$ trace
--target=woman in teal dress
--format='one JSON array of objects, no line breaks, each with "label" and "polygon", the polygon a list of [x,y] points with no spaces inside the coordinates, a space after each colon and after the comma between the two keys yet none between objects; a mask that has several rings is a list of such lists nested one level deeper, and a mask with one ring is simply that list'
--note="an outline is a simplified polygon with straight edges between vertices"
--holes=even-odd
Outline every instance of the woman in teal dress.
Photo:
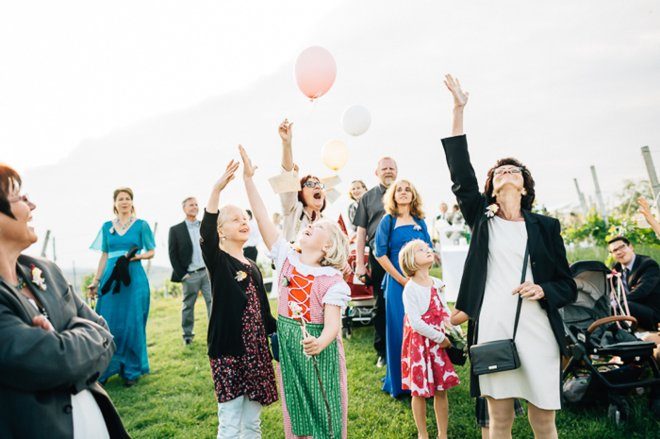
[{"label": "woman in teal dress", "polygon": [[412,184],[406,180],[400,180],[389,187],[383,197],[383,202],[386,213],[379,224],[375,239],[375,257],[387,273],[383,281],[383,288],[386,306],[386,345],[387,369],[382,390],[396,398],[403,393],[410,393],[401,389],[401,351],[403,336],[404,317],[405,313],[402,299],[403,287],[407,281],[399,266],[399,252],[404,245],[414,239],[420,239],[428,243],[432,249],[432,242],[424,218],[421,198]]},{"label": "woman in teal dress", "polygon": [[[147,222],[136,218],[133,203],[133,191],[128,188],[119,188],[113,194],[115,219],[104,223],[91,248],[103,252],[96,275],[90,287],[90,295],[97,297],[96,310],[107,322],[117,347],[116,351],[108,367],[98,381],[105,382],[109,377],[118,374],[123,378],[126,386],[134,385],[140,376],[149,373],[146,339],[146,327],[150,302],[150,288],[148,279],[140,261],[153,258],[155,245],[153,234]],[[117,278],[118,289],[112,288],[105,293],[103,288],[111,277],[118,261],[125,262],[127,252],[136,247],[138,252],[126,263],[131,282],[127,285]]]}]

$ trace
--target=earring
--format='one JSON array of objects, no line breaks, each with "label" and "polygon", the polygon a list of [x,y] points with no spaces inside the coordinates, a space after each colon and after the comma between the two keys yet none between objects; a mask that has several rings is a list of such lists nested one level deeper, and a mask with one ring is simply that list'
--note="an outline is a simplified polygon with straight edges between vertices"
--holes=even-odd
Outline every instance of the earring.
[{"label": "earring", "polygon": [[527,195],[527,192],[525,188],[524,187],[521,191],[521,193],[523,196]]}]

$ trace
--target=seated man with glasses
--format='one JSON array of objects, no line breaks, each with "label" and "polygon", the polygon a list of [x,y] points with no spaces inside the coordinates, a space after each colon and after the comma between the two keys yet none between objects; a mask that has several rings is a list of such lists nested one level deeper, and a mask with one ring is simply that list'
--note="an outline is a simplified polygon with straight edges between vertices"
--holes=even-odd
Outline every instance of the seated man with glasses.
[{"label": "seated man with glasses", "polygon": [[608,241],[608,250],[616,261],[613,268],[622,274],[623,285],[626,291],[628,304],[631,315],[637,319],[639,328],[657,332],[660,319],[660,267],[656,261],[647,256],[635,254],[633,247],[628,239],[622,236],[618,236]]}]

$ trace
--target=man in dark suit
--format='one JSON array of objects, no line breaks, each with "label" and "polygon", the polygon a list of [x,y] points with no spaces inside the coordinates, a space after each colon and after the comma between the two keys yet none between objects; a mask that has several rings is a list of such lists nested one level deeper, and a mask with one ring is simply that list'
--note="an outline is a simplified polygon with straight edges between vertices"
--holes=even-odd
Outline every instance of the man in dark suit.
[{"label": "man in dark suit", "polygon": [[203,261],[200,244],[200,221],[196,219],[199,212],[197,200],[193,197],[188,197],[183,202],[183,210],[186,216],[184,221],[170,228],[169,237],[169,255],[173,271],[171,278],[172,282],[181,282],[183,295],[182,318],[182,324],[184,344],[188,345],[192,343],[194,336],[194,306],[200,290],[206,303],[207,315],[210,316],[212,299],[210,281]]},{"label": "man in dark suit", "polygon": [[608,249],[616,261],[613,268],[622,274],[623,285],[626,290],[628,305],[632,316],[636,318],[640,327],[647,330],[657,331],[660,318],[660,267],[656,261],[647,256],[635,254],[633,246],[627,238],[619,236],[608,241]]}]

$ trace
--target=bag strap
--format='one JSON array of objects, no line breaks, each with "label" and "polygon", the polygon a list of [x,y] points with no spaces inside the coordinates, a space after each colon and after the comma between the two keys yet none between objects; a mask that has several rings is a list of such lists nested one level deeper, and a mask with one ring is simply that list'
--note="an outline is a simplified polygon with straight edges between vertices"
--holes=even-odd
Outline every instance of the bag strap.
[{"label": "bag strap", "polygon": [[[523,265],[520,284],[526,281],[525,280],[528,267],[529,251],[529,247],[527,242],[523,259]],[[520,314],[522,302],[522,296],[519,295],[517,305],[515,321],[514,326],[514,330],[512,340],[515,340]],[[476,344],[478,339],[478,318],[476,322],[475,320],[473,335],[472,339],[474,344]]]},{"label": "bag strap", "polygon": [[[520,284],[525,283],[526,276],[528,269],[529,247],[527,242],[523,259],[523,264]],[[519,293],[518,300],[514,328],[513,335],[512,339],[515,341],[519,320],[522,302],[522,297]]]}]

